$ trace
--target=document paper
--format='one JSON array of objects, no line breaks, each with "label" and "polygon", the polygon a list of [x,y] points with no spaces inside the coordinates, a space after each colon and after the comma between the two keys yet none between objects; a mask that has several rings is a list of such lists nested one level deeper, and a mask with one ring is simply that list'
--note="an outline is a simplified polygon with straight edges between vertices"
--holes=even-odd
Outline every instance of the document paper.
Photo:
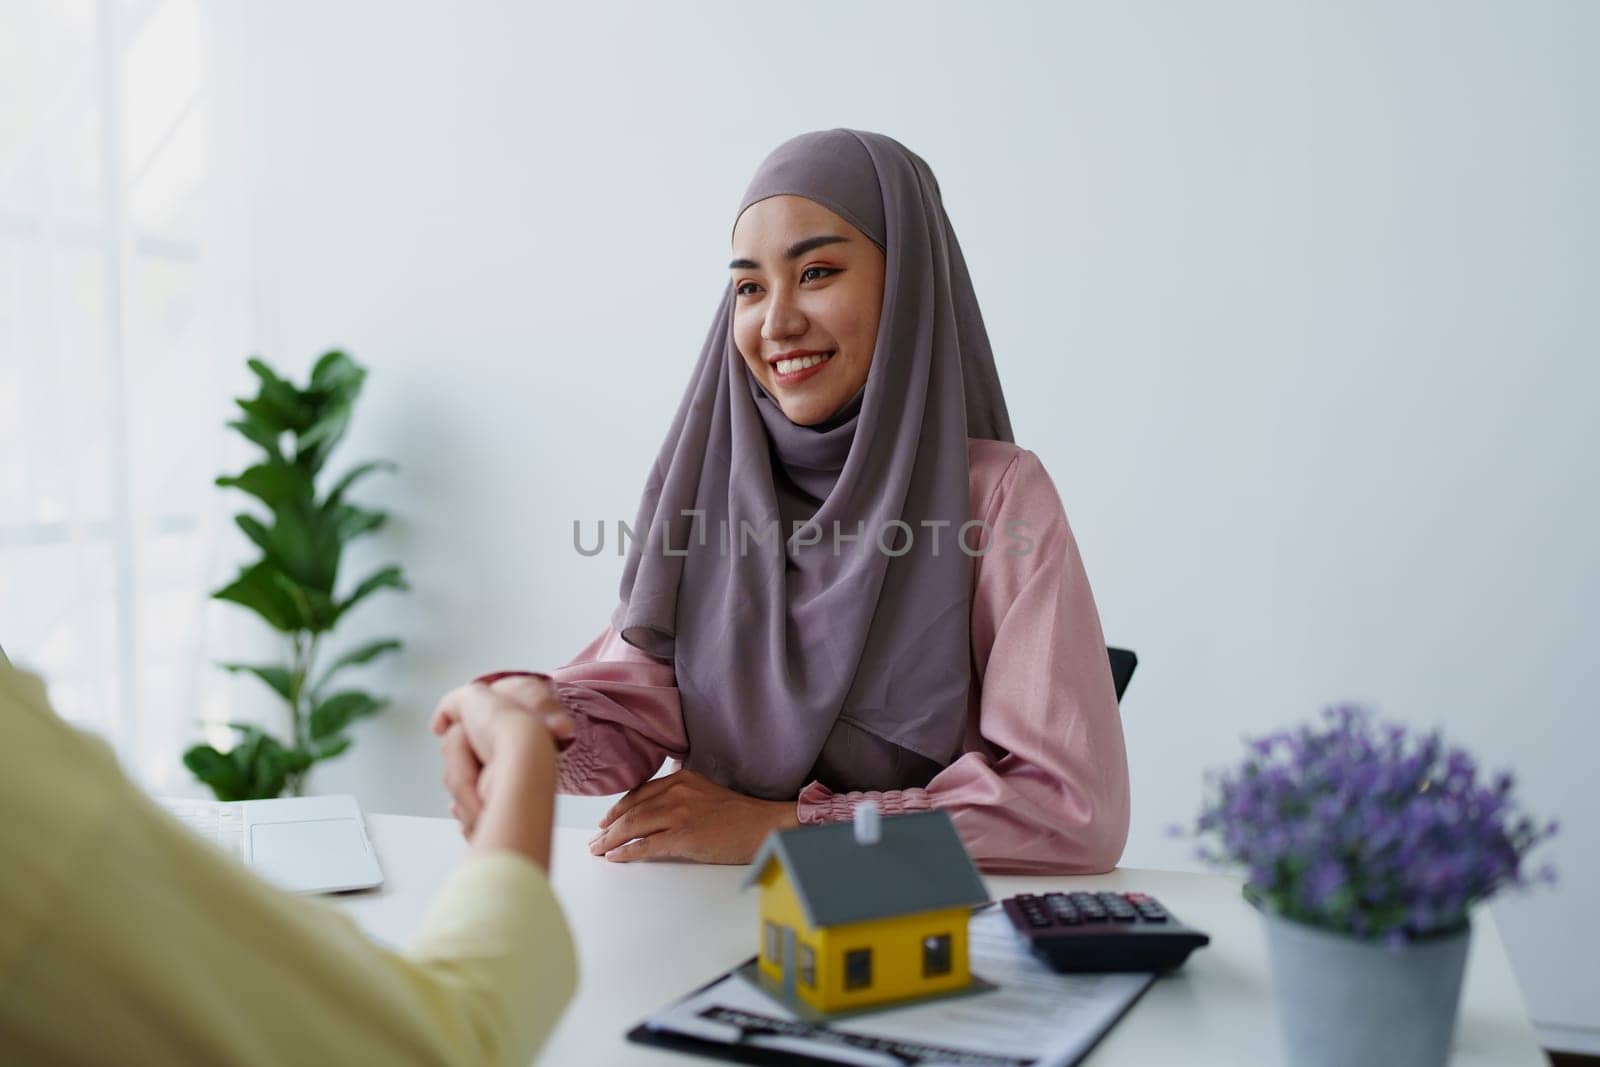
[{"label": "document paper", "polygon": [[1153,981],[1154,974],[1057,974],[1030,954],[999,907],[974,914],[968,931],[972,972],[999,987],[991,992],[931,1001],[820,1024],[805,1023],[743,977],[732,973],[655,1014],[643,1024],[649,1030],[686,1036],[724,1045],[794,1053],[828,1062],[873,1067],[956,1065],[963,1067],[1067,1067],[1081,1058]]}]

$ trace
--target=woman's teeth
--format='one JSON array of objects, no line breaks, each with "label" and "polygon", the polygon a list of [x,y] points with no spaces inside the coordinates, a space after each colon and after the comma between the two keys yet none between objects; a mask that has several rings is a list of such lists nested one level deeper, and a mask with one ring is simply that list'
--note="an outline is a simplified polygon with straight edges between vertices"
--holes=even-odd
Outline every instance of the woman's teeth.
[{"label": "woman's teeth", "polygon": [[779,374],[786,375],[811,367],[831,359],[834,353],[830,352],[825,354],[801,357],[797,359],[781,360],[774,364],[775,368]]}]

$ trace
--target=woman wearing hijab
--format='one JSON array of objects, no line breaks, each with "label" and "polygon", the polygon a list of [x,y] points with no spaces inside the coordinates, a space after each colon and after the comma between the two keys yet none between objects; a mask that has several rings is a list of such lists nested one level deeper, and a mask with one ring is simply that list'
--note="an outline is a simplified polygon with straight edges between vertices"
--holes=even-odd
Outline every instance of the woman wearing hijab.
[{"label": "woman wearing hijab", "polygon": [[[486,680],[528,705],[566,708],[577,727],[559,762],[559,789],[578,794],[628,793],[604,817],[590,850],[611,860],[662,859],[745,864],[771,830],[850,818],[855,803],[870,798],[887,814],[937,808],[948,811],[974,860],[991,872],[1099,872],[1115,866],[1127,836],[1129,793],[1124,741],[1097,610],[1056,489],[1035,454],[1016,446],[977,299],[931,170],[919,156],[882,134],[840,129],[804,134],[781,145],[761,164],[735,216],[731,277],[691,381],[645,485],[612,623],[569,663],[548,675],[512,671]],[[469,829],[476,818],[476,767],[463,740],[448,732],[443,741],[453,812]],[[651,779],[667,757],[679,761],[674,773]]]}]

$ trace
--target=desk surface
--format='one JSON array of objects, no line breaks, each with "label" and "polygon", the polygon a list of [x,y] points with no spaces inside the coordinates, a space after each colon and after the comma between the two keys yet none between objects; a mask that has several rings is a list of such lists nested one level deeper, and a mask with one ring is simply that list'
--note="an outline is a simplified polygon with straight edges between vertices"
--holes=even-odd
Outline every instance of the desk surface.
[{"label": "desk surface", "polygon": [[[713,1062],[630,1044],[622,1034],[653,1011],[753,953],[757,935],[757,895],[738,890],[745,868],[670,864],[611,864],[587,853],[589,830],[557,827],[552,880],[579,949],[580,988],[539,1062],[564,1067]],[[994,898],[1050,887],[1138,890],[1155,894],[1186,922],[1210,934],[1213,940],[1174,974],[1160,979],[1085,1061],[1091,1067],[1161,1063],[1266,1065],[1280,1063],[1263,931],[1233,881],[1213,875],[1123,868],[1108,875],[1079,878],[985,877]],[[399,947],[418,926],[432,896],[467,850],[452,820],[373,815],[367,819],[386,877],[383,890],[340,898],[352,916],[375,938]],[[1477,914],[1452,1064],[1509,1067],[1546,1064],[1524,1010],[1521,994],[1491,915],[1485,908]]]}]

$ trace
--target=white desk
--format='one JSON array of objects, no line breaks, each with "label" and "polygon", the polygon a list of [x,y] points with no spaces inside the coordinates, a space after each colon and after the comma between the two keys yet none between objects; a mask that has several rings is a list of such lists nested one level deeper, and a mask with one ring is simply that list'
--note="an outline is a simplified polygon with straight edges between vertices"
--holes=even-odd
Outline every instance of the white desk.
[{"label": "white desk", "polygon": [[[757,897],[738,889],[745,868],[670,864],[612,864],[587,853],[590,830],[557,827],[552,878],[576,941],[580,960],[580,988],[539,1061],[550,1067],[625,1067],[632,1064],[715,1063],[628,1043],[623,1034],[653,1011],[754,953],[757,939]],[[1091,1066],[1168,1064],[1266,1065],[1280,1063],[1265,943],[1257,918],[1240,896],[1238,883],[1212,875],[1147,870],[1119,870],[1109,875],[1074,879],[986,877],[993,897],[1050,887],[1139,890],[1155,894],[1182,919],[1213,937],[1176,973],[1161,979],[1110,1032],[1085,1062]],[[343,899],[350,913],[373,937],[401,946],[419,924],[431,897],[467,849],[451,820],[375,815],[367,820],[387,878],[383,890]],[[1523,1008],[1521,995],[1490,913],[1484,908],[1476,918],[1453,1064],[1492,1067],[1546,1064]]]}]

